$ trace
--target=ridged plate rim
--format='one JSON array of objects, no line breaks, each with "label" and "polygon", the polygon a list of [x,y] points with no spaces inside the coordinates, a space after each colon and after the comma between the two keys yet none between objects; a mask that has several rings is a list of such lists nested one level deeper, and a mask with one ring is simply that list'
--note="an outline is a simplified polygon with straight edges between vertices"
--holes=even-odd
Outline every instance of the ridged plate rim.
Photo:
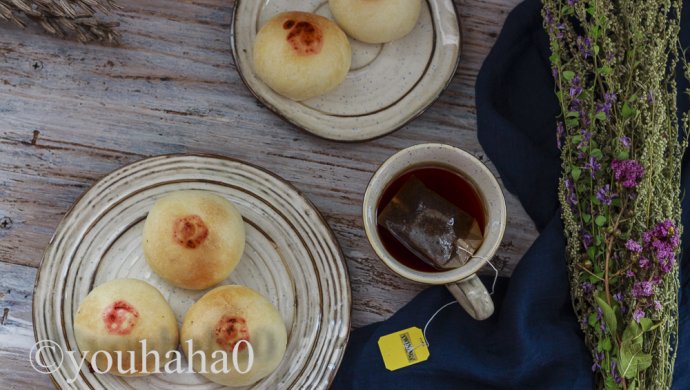
[{"label": "ridged plate rim", "polygon": [[[39,301],[42,284],[47,279],[46,270],[46,265],[53,260],[50,255],[54,250],[57,243],[64,238],[66,224],[95,190],[117,177],[124,172],[148,165],[153,165],[157,162],[168,160],[219,162],[238,164],[250,170],[254,170],[263,174],[283,185],[296,196],[302,200],[312,213],[309,217],[319,224],[325,235],[320,237],[336,251],[323,261],[330,262],[343,274],[336,278],[326,275],[333,279],[330,283],[324,283],[320,278],[320,274],[314,269],[315,274],[321,285],[337,285],[344,301],[338,304],[345,307],[340,311],[342,316],[338,322],[340,326],[335,328],[329,324],[321,324],[319,335],[324,336],[329,333],[337,335],[329,345],[331,349],[339,351],[339,356],[335,356],[337,363],[335,367],[326,367],[327,376],[317,383],[327,383],[326,389],[330,386],[342,361],[349,337],[351,324],[352,299],[349,274],[344,255],[335,235],[323,216],[313,202],[291,183],[265,168],[236,159],[224,156],[200,153],[189,153],[187,154],[168,154],[150,157],[127,164],[113,171],[96,182],[81,194],[70,207],[61,220],[47,246],[38,268],[33,288],[32,309],[33,330],[36,343],[46,339],[41,331],[45,327],[39,327],[43,321],[45,306],[41,306]],[[54,376],[51,372],[50,377],[56,388],[62,389]],[[55,302],[47,295],[42,302],[51,304]],[[65,324],[55,325],[61,332],[65,333]]]},{"label": "ridged plate rim", "polygon": [[[239,11],[243,3],[257,0],[236,0],[231,19],[231,50],[236,70],[245,86],[257,100],[280,118],[302,130],[324,139],[348,143],[370,141],[392,133],[402,128],[426,112],[449,86],[457,71],[462,51],[463,36],[458,8],[453,0],[423,0],[431,11],[434,37],[434,47],[424,74],[414,87],[391,106],[371,114],[356,116],[341,116],[324,114],[283,97],[270,90],[264,93],[258,89],[264,83],[258,80],[252,69],[251,61],[242,59],[245,55],[238,52],[238,36],[244,33],[237,30],[238,20],[242,15]],[[425,86],[430,90],[412,100],[422,100],[422,104],[412,103],[407,98],[416,90],[422,87],[421,82],[430,80],[434,71],[444,71],[444,77],[431,86]],[[448,36],[445,30],[450,28],[457,38],[452,44],[457,47],[449,59],[435,59],[436,52],[444,53],[448,42],[438,43]],[[403,115],[394,115],[388,118],[384,114],[392,111],[403,103],[414,105],[414,110],[405,109]],[[453,22],[450,26],[440,17],[446,12],[453,13]],[[360,119],[367,122],[363,127],[351,127]],[[447,66],[442,70],[438,70],[439,61]],[[310,123],[310,120],[319,124]]]}]

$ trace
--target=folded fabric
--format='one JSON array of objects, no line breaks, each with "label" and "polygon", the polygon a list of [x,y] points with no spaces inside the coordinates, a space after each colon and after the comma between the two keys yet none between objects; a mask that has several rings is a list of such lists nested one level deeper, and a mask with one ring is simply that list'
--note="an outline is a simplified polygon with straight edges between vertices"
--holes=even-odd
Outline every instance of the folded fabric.
[{"label": "folded fabric", "polygon": [[[495,45],[480,71],[476,87],[479,140],[500,173],[506,188],[517,196],[539,230],[540,235],[520,262],[511,278],[500,280],[493,297],[496,304],[496,313],[483,323],[473,320],[457,305],[451,305],[437,315],[427,330],[430,354],[427,361],[392,372],[385,368],[377,343],[381,336],[414,326],[422,328],[438,309],[454,299],[442,286],[426,289],[388,320],[358,329],[353,332],[342,364],[333,384],[332,389],[585,389],[593,387],[592,360],[586,347],[571,305],[565,255],[565,244],[556,193],[557,181],[560,174],[560,158],[556,147],[555,120],[558,110],[550,73],[548,39],[543,30],[539,0],[527,0],[511,12]],[[685,228],[682,240],[680,330],[678,354],[673,389],[690,389],[690,283],[689,228]],[[683,164],[682,190],[690,194],[690,156],[686,154]],[[690,227],[690,196],[683,199],[682,225]],[[684,47],[690,46],[690,23],[684,23],[680,39]],[[682,112],[690,109],[686,94],[679,94],[679,107]],[[679,92],[688,88],[688,82],[679,78]]]}]

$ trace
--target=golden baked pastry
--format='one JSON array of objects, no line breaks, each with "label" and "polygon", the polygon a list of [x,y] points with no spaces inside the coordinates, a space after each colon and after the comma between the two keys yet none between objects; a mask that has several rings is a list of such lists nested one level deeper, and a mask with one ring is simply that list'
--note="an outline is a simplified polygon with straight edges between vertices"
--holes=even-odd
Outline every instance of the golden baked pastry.
[{"label": "golden baked pastry", "polygon": [[243,252],[245,243],[245,232],[242,217],[230,201],[220,196],[204,191],[177,191],[158,200],[148,214],[144,229],[144,252],[147,262],[158,275],[175,286],[188,289],[204,289],[212,286],[227,278],[239,262]]},{"label": "golden baked pastry", "polygon": [[[180,341],[187,358],[191,361],[195,372],[209,372],[203,376],[214,382],[233,387],[249,385],[267,376],[277,368],[286,352],[287,334],[285,325],[280,314],[273,304],[257,292],[247,287],[236,285],[226,285],[214,289],[206,294],[189,309],[185,316],[182,327]],[[249,347],[242,340],[250,343],[253,354],[253,364],[248,372],[240,373],[231,366],[229,373],[213,373],[210,367],[214,361],[213,357],[214,351],[226,351],[231,362],[233,351],[237,346],[238,366],[244,372],[248,366]],[[204,353],[205,359],[196,356],[190,357],[189,344],[190,339],[194,350]],[[206,367],[202,367],[202,360],[205,360]]]},{"label": "golden baked pastry", "polygon": [[347,36],[333,21],[318,15],[302,12],[286,12],[271,18],[258,32],[254,47],[254,69],[259,78],[277,93],[294,100],[301,101],[323,94],[337,87],[345,78],[350,68],[352,56],[351,48]]},{"label": "golden baked pastry", "polygon": [[[143,281],[134,279],[117,279],[101,285],[92,290],[80,305],[74,318],[74,332],[78,347],[85,355],[86,361],[91,362],[94,354],[98,351],[95,360],[98,370],[120,376],[136,376],[154,373],[166,363],[166,353],[176,350],[178,343],[178,328],[174,313],[165,299],[156,288]],[[156,351],[159,357],[158,363],[153,353],[143,356],[141,340],[146,340],[146,352]],[[121,351],[121,364],[119,368],[116,351]],[[111,363],[107,362],[110,355]]]},{"label": "golden baked pastry", "polygon": [[329,0],[329,7],[336,21],[345,32],[352,37],[362,42],[375,44],[388,42],[402,38],[413,30],[419,18],[422,2],[421,0]]}]

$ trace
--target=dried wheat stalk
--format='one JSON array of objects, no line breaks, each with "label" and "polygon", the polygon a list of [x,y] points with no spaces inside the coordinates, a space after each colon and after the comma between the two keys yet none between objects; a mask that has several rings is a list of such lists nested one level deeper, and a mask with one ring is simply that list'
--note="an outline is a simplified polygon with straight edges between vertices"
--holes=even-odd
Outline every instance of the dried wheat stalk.
[{"label": "dried wheat stalk", "polygon": [[82,42],[99,41],[114,44],[118,44],[119,34],[113,29],[120,23],[99,21],[94,17],[97,12],[107,14],[120,7],[112,0],[0,0],[0,21],[7,21],[12,22],[24,28],[29,20],[37,23],[46,31],[61,38],[73,35]]}]

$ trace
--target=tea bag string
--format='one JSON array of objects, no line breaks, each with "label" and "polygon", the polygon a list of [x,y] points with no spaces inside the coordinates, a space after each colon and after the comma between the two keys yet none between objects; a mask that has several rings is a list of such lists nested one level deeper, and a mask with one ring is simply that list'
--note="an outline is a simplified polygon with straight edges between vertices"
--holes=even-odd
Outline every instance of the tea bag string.
[{"label": "tea bag string", "polygon": [[492,297],[495,291],[495,287],[498,279],[499,273],[498,269],[494,266],[490,260],[487,260],[487,262],[494,271],[494,278],[492,282],[492,285],[491,292],[489,293]]},{"label": "tea bag string", "polygon": [[447,303],[440,307],[429,319],[426,323],[423,329],[423,333],[424,339],[426,343],[426,346],[429,347],[430,345],[429,341],[427,337],[427,329],[430,324],[437,315],[448,306],[458,303],[456,299],[452,301]]},{"label": "tea bag string", "polygon": [[490,294],[491,295],[493,295],[495,290],[495,286],[498,278],[498,270],[487,257],[481,256],[473,256],[473,252],[472,252],[465,248],[461,246],[457,246],[457,250],[461,250],[465,252],[470,255],[470,259],[473,258],[478,258],[487,262],[495,272],[494,278],[492,284],[492,288]]},{"label": "tea bag string", "polygon": [[[438,309],[436,311],[429,319],[426,323],[423,329],[423,334],[425,342],[427,347],[431,346],[427,337],[427,330],[429,326],[436,316],[447,307],[452,305],[458,303],[456,299],[452,301],[447,303],[442,306]],[[494,266],[490,260],[487,260],[487,262],[491,267],[494,271],[494,278],[492,283],[492,287],[491,291],[488,295],[493,295],[495,291],[495,288],[499,274],[498,269]],[[482,259],[486,259],[485,257],[477,256],[473,256]]]}]

